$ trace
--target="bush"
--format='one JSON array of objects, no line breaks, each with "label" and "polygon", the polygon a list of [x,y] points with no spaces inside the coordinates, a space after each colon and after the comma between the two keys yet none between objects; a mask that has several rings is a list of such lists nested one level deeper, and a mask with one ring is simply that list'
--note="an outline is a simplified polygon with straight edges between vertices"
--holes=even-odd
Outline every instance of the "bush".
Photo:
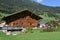
[{"label": "bush", "polygon": [[30,26],[26,28],[26,32],[34,33],[33,32],[32,26],[31,28]]},{"label": "bush", "polygon": [[52,27],[43,27],[45,28],[41,28],[40,31],[43,32],[53,32],[54,30],[54,28]]},{"label": "bush", "polygon": [[53,21],[46,23],[44,27],[40,29],[44,32],[51,32],[56,31],[60,31],[60,21]]}]

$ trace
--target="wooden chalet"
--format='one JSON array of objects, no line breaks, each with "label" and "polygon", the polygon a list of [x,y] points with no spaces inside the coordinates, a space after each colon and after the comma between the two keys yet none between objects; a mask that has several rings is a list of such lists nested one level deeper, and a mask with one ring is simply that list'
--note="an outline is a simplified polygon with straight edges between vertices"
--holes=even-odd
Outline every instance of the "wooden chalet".
[{"label": "wooden chalet", "polygon": [[38,26],[38,22],[41,18],[42,20],[42,18],[31,12],[27,10],[25,10],[23,11],[14,13],[8,16],[2,18],[3,22],[4,20],[8,26],[12,27],[16,26],[15,27],[17,26],[18,27],[24,27],[25,28],[30,26],[31,27],[37,27]]}]

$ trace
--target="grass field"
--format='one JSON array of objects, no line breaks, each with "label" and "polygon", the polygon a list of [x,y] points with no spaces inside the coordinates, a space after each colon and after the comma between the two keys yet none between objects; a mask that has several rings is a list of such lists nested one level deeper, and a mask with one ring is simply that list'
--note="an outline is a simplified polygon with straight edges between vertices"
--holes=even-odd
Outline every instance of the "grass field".
[{"label": "grass field", "polygon": [[14,36],[12,35],[8,35],[10,36],[5,35],[5,33],[0,32],[0,40],[60,40],[60,32],[45,32],[35,31],[32,33],[22,33]]}]

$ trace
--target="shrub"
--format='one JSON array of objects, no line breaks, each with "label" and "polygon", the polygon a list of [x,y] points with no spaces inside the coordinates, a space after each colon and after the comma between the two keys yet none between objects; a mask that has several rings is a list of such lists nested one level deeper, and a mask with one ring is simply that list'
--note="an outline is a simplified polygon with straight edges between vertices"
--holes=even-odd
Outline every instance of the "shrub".
[{"label": "shrub", "polygon": [[54,28],[50,27],[46,27],[41,29],[43,33],[44,32],[53,32],[54,30]]},{"label": "shrub", "polygon": [[44,27],[42,28],[41,28],[43,32],[51,32],[56,31],[60,31],[60,21],[53,21],[46,23]]},{"label": "shrub", "polygon": [[31,28],[30,26],[26,28],[26,32],[34,33],[33,32],[32,26]]}]

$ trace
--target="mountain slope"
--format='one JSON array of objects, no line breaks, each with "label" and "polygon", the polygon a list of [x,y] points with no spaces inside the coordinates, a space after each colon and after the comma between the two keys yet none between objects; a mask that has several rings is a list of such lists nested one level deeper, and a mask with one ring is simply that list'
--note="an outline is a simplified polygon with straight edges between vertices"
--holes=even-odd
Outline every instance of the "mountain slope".
[{"label": "mountain slope", "polygon": [[15,12],[18,11],[26,9],[30,10],[35,13],[39,15],[43,15],[47,14],[49,17],[53,17],[57,18],[57,16],[59,20],[60,16],[59,18],[60,14],[60,7],[53,7],[47,6],[40,4],[37,3],[32,1],[33,0],[0,0],[0,12],[3,12],[10,13],[10,14]]}]

